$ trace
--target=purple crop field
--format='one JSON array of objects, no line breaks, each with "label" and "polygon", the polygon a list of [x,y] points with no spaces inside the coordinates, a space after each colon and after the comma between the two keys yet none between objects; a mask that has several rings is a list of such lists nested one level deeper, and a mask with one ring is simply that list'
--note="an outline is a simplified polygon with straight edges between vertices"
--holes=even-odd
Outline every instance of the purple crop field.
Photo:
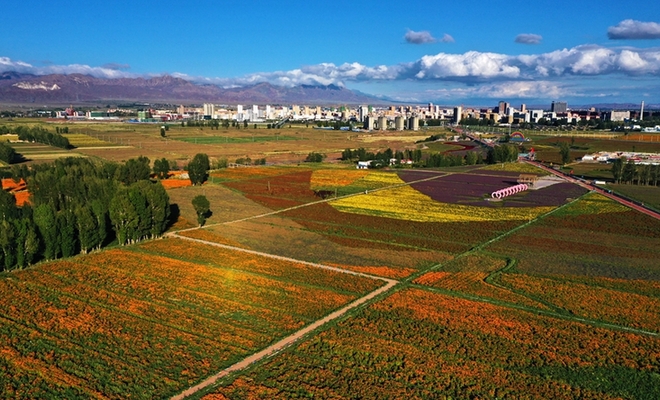
[{"label": "purple crop field", "polygon": [[577,185],[567,182],[563,182],[536,190],[530,190],[522,194],[522,196],[515,196],[509,199],[505,199],[505,206],[512,207],[549,206],[558,206],[564,204],[569,199],[573,199],[585,194],[587,190]]},{"label": "purple crop field", "polygon": [[[567,198],[574,198],[583,194],[587,191],[572,183],[560,183],[536,190],[528,190],[496,202],[485,200],[495,191],[516,185],[519,173],[488,171],[487,174],[461,173],[447,175],[434,180],[416,183],[410,186],[437,201],[445,203],[498,207],[525,207],[548,206],[558,206],[565,203]],[[402,180],[408,182],[430,177],[428,173],[412,171],[406,171],[399,174]]]}]

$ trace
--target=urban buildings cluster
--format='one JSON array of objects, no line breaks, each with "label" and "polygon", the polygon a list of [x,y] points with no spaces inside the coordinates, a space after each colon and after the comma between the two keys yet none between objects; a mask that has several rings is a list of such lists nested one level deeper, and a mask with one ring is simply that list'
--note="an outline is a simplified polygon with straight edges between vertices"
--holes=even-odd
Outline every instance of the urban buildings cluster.
[{"label": "urban buildings cluster", "polygon": [[[369,130],[417,130],[431,121],[435,124],[458,124],[467,119],[485,121],[491,124],[504,125],[534,123],[560,120],[570,123],[595,120],[612,121],[621,121],[642,120],[644,116],[643,102],[640,111],[627,110],[599,112],[594,108],[574,110],[570,109],[567,103],[559,101],[552,102],[549,109],[529,108],[524,103],[516,107],[505,101],[501,101],[493,108],[445,107],[430,103],[425,106],[413,105],[377,107],[367,105],[330,107],[289,105],[254,105],[250,106],[238,105],[219,105],[207,103],[199,107],[187,107],[182,105],[173,109],[148,109],[138,112],[133,121],[146,122],[162,122],[192,119],[221,120],[256,123],[285,120],[314,122],[333,121],[350,122],[354,127]],[[104,120],[118,119],[117,115],[131,110],[110,109],[106,111],[91,111],[83,113],[70,107],[55,114],[59,118]]]}]

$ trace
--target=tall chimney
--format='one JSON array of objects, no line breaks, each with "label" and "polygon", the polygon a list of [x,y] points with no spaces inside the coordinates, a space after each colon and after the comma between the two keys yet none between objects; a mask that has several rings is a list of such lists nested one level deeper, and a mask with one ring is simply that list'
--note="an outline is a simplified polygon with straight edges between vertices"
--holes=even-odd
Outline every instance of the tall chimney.
[{"label": "tall chimney", "polygon": [[644,105],[644,101],[642,101],[641,104],[640,118],[639,119],[641,122],[643,119]]}]

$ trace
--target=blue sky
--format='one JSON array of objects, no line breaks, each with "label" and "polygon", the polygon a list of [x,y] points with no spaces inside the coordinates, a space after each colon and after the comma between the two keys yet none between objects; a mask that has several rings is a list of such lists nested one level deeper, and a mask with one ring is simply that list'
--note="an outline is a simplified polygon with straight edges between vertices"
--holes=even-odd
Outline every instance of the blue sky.
[{"label": "blue sky", "polygon": [[26,0],[6,2],[0,15],[0,72],[10,70],[40,74],[81,72],[103,77],[173,75],[198,82],[237,86],[265,81],[282,85],[335,83],[370,94],[396,99],[443,104],[492,104],[499,100],[544,104],[552,100],[565,100],[573,104],[645,101],[649,104],[660,104],[660,2],[630,4],[612,1],[543,1],[526,3],[498,1],[449,2],[419,1],[335,1],[331,2],[297,1],[143,1],[139,2],[41,1]]}]

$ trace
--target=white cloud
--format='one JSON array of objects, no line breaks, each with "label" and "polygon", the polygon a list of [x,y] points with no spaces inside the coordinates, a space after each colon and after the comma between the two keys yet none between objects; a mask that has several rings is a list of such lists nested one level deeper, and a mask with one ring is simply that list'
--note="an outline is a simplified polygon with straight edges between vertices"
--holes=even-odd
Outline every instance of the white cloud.
[{"label": "white cloud", "polygon": [[417,63],[419,70],[415,75],[416,78],[421,79],[472,78],[498,78],[502,77],[511,78],[519,77],[520,72],[519,68],[508,64],[508,56],[495,53],[484,53],[472,51],[462,54],[452,54],[442,53],[432,56],[424,56]]},{"label": "white cloud", "polygon": [[[390,65],[369,66],[356,62],[340,64],[326,63],[303,66],[292,70],[259,72],[238,77],[197,77],[175,72],[171,75],[191,81],[230,87],[242,86],[265,82],[289,87],[302,84],[313,85],[345,85],[351,82],[377,82],[438,81],[482,85],[486,83],[532,81],[559,81],[568,77],[613,75],[636,76],[660,76],[660,48],[610,48],[594,45],[585,45],[538,54],[509,55],[498,53],[471,51],[462,54],[442,53],[424,56],[415,61]],[[38,67],[6,57],[0,57],[0,72],[11,71],[41,75],[56,73],[66,74],[77,73],[105,78],[134,77],[140,76],[121,69],[129,65],[109,64],[98,68],[79,64],[65,65],[50,65]],[[141,76],[155,76],[147,74]]]},{"label": "white cloud", "polygon": [[428,31],[423,31],[415,32],[417,31],[408,30],[406,34],[405,33],[404,38],[408,43],[415,44],[420,44],[433,43],[437,41]]},{"label": "white cloud", "polygon": [[447,88],[426,91],[416,97],[421,98],[451,99],[462,98],[485,98],[500,99],[504,98],[513,99],[563,98],[574,95],[574,91],[564,85],[559,85],[555,82],[547,81],[515,81],[486,84],[475,86]]},{"label": "white cloud", "polygon": [[137,75],[125,72],[115,68],[99,67],[93,67],[86,65],[79,64],[61,65],[49,65],[41,67],[36,67],[30,64],[20,61],[14,61],[7,57],[0,57],[0,72],[13,71],[20,73],[39,75],[56,74],[82,74],[102,78],[109,78],[132,77]]},{"label": "white cloud", "polygon": [[450,35],[445,33],[441,39],[440,38],[440,42],[447,43],[453,43],[455,42],[454,38]]},{"label": "white cloud", "polygon": [[107,63],[101,66],[101,68],[109,69],[114,70],[125,70],[130,69],[130,65],[128,64],[121,63],[117,63],[111,62],[113,63]]},{"label": "white cloud", "polygon": [[650,74],[660,74],[660,49],[611,49],[593,45],[591,46],[579,46],[574,48],[555,51],[538,55],[529,55],[517,56],[517,58],[527,69],[526,73],[530,78],[554,76],[575,75],[604,75],[621,73],[629,75]]},{"label": "white cloud", "polygon": [[628,39],[632,40],[641,39],[660,39],[660,24],[655,22],[643,22],[631,19],[627,19],[620,22],[618,25],[609,27],[607,33],[609,39]]},{"label": "white cloud", "polygon": [[541,35],[533,34],[518,34],[514,40],[516,43],[534,45],[538,44],[542,41],[542,37]]}]

